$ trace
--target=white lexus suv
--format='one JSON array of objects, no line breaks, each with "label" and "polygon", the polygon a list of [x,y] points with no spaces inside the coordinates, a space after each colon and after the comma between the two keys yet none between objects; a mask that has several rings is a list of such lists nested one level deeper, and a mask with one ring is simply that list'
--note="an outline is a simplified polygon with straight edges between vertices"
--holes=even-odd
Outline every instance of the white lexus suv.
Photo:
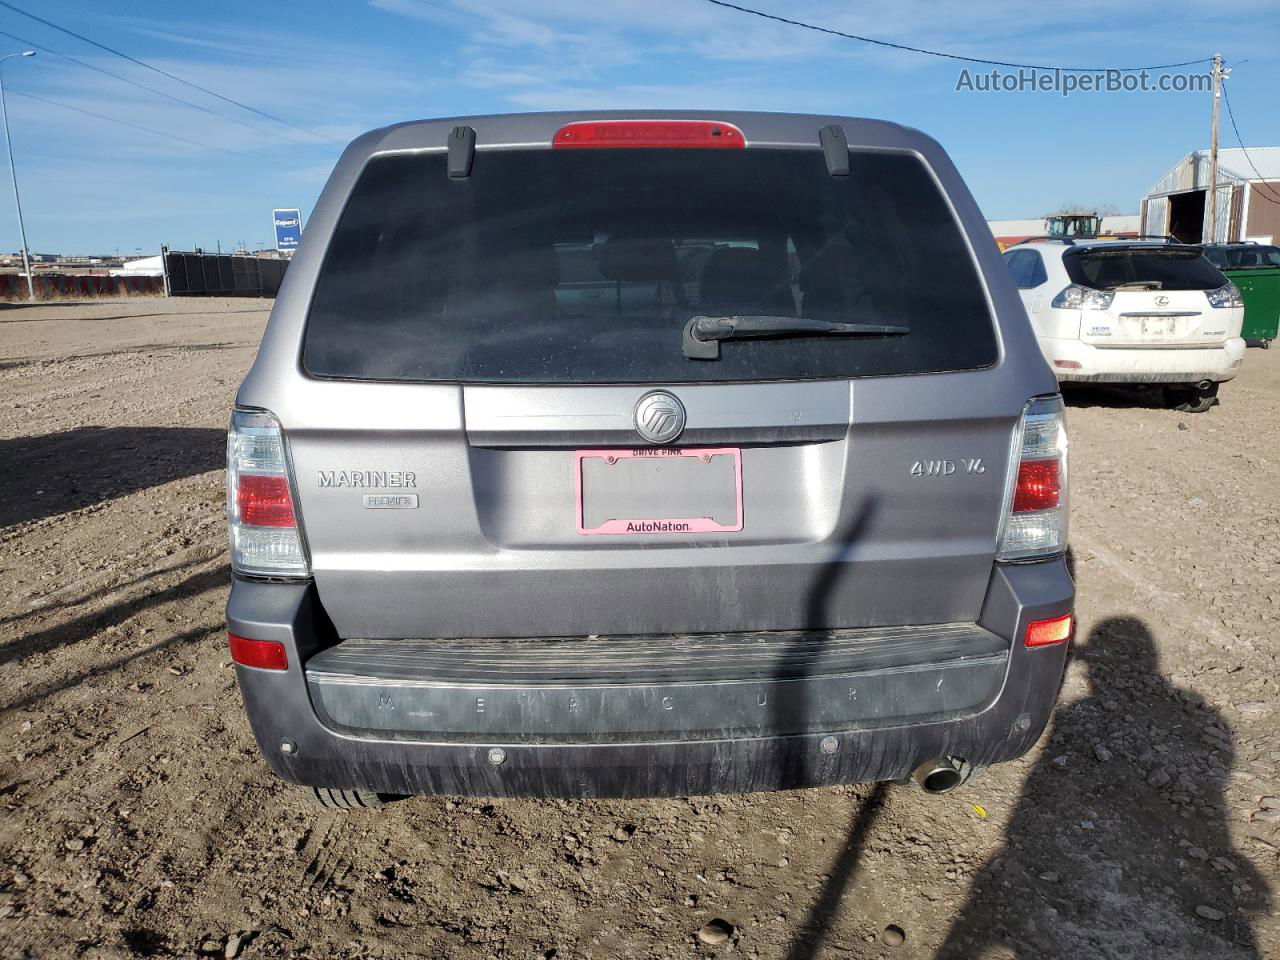
[{"label": "white lexus suv", "polygon": [[1202,412],[1216,404],[1219,384],[1237,375],[1246,349],[1241,334],[1244,312],[1240,292],[1203,254],[1200,247],[1160,241],[1094,242],[1044,239],[1021,242],[1004,253],[1042,350],[1060,382],[1102,382],[1163,387],[1168,404],[1181,411]]}]

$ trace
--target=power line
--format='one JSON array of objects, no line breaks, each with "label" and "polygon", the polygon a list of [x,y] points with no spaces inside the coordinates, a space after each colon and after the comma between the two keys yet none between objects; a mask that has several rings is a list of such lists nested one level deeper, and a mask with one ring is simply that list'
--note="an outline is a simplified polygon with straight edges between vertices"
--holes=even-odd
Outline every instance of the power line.
[{"label": "power line", "polygon": [[88,69],[213,116],[294,144],[323,149],[320,144],[310,141],[303,141],[283,133],[266,128],[217,111],[116,73],[82,60],[5,31],[0,31],[0,36],[11,38],[24,45],[55,56]]},{"label": "power line", "polygon": [[91,45],[225,102],[313,137],[329,139],[276,116],[237,100],[225,96],[97,41],[24,10],[5,0],[0,0],[1,6],[53,29]]},{"label": "power line", "polygon": [[804,29],[887,48],[964,62],[986,65],[1049,71],[1100,73],[1109,69],[1124,72],[1152,71],[1194,65],[1208,62],[1211,58],[1203,58],[1176,63],[1138,67],[1081,67],[1028,64],[970,57],[871,38],[776,15],[722,0],[704,0],[713,5]]},{"label": "power line", "polygon": [[211,150],[216,150],[256,162],[260,162],[258,158],[236,151],[186,138],[140,125],[33,94],[11,89],[10,94],[41,102],[148,133]]},{"label": "power line", "polygon": [[1255,174],[1259,178],[1259,182],[1251,184],[1252,188],[1257,190],[1263,197],[1273,203],[1280,204],[1280,197],[1270,193],[1270,188],[1264,181],[1265,179],[1252,160],[1240,134],[1230,103],[1225,84],[1222,87],[1222,93],[1232,127],[1245,159]]}]

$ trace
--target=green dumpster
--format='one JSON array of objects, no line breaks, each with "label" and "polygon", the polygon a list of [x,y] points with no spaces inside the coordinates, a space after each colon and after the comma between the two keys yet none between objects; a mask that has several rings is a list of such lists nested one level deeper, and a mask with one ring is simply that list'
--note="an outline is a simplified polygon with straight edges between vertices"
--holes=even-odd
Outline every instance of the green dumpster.
[{"label": "green dumpster", "polygon": [[1241,291],[1245,306],[1245,318],[1241,336],[1248,342],[1260,342],[1265,348],[1276,337],[1280,323],[1280,266],[1226,270],[1225,275],[1234,282]]},{"label": "green dumpster", "polygon": [[1245,315],[1241,336],[1249,343],[1266,347],[1276,338],[1280,324],[1280,247],[1264,244],[1245,243],[1206,245],[1205,254],[1241,291],[1245,309]]}]

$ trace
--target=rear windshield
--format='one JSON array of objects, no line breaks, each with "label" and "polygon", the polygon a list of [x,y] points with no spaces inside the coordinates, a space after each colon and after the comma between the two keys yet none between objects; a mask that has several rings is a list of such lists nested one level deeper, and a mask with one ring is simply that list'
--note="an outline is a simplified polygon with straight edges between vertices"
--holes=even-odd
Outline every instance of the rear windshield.
[{"label": "rear windshield", "polygon": [[1207,250],[1206,255],[1219,267],[1231,269],[1248,269],[1280,266],[1280,247],[1257,244],[1250,244],[1244,246]]},{"label": "rear windshield", "polygon": [[1092,289],[1109,290],[1129,285],[1144,286],[1149,289],[1178,290],[1212,290],[1222,287],[1228,282],[1219,269],[1203,256],[1200,248],[1146,246],[1139,248],[1074,248],[1063,255],[1063,263],[1072,282]]},{"label": "rear windshield", "polygon": [[[326,254],[312,301],[304,340],[303,365],[312,375],[355,379],[543,383],[669,382],[829,378],[971,369],[991,365],[998,354],[992,319],[970,251],[941,193],[924,165],[911,154],[854,152],[849,177],[830,177],[819,150],[735,150],[481,151],[468,179],[449,179],[443,153],[377,157],[368,164],[345,207]],[[719,360],[690,360],[682,354],[682,327],[695,315],[768,315],[908,326],[907,336],[808,336],[724,342]]]}]

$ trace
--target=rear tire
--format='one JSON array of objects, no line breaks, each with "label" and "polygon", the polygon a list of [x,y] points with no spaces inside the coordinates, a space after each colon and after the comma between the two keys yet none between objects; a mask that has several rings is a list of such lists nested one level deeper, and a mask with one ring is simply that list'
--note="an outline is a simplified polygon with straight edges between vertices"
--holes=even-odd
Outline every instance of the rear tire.
[{"label": "rear tire", "polygon": [[1181,412],[1196,413],[1206,412],[1218,403],[1219,383],[1212,383],[1208,387],[1202,388],[1197,386],[1187,387],[1165,387],[1165,396],[1167,405],[1173,409]]},{"label": "rear tire", "polygon": [[346,811],[357,810],[380,810],[386,807],[383,796],[373,791],[360,789],[348,790],[314,787],[311,790],[313,803],[321,809]]}]

